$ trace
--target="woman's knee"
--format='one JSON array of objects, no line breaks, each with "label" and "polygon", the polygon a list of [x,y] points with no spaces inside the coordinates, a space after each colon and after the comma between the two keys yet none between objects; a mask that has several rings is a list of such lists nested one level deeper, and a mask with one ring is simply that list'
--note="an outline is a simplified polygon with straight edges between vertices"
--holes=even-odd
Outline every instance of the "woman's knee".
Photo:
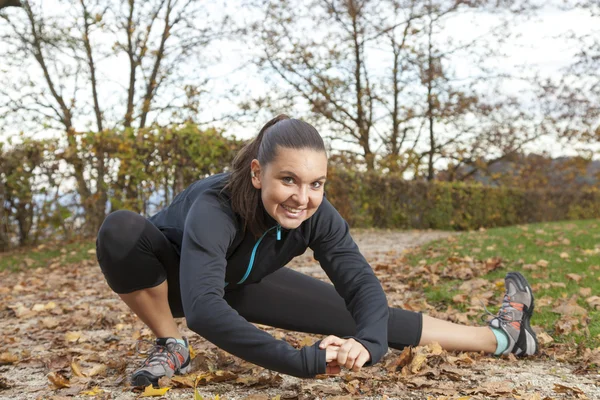
[{"label": "woman's knee", "polygon": [[112,258],[126,255],[137,242],[145,227],[146,219],[141,215],[131,211],[125,210],[118,210],[108,215],[105,219],[98,232],[97,239],[97,247],[98,257],[108,252],[111,254]]}]

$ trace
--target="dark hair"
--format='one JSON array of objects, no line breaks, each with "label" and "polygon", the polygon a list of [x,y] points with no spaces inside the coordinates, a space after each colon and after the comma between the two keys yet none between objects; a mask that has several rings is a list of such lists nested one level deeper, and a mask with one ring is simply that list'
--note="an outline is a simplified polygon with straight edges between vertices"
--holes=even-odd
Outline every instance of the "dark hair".
[{"label": "dark hair", "polygon": [[268,227],[264,219],[264,207],[261,200],[260,190],[255,189],[251,181],[251,163],[253,159],[258,159],[262,168],[274,160],[277,154],[278,147],[293,149],[312,149],[318,151],[326,152],[323,139],[314,127],[307,123],[296,119],[291,119],[286,115],[281,114],[268,122],[260,131],[258,136],[245,145],[238,153],[232,163],[232,171],[228,184],[224,187],[231,192],[231,203],[233,211],[239,214],[244,222],[244,230],[248,229],[256,236],[261,236]]}]

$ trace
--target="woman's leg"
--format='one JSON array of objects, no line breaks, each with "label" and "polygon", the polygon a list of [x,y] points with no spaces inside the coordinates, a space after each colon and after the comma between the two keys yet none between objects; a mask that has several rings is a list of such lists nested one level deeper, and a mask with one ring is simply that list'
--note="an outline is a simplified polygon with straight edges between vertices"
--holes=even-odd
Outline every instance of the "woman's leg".
[{"label": "woman's leg", "polygon": [[[343,300],[331,284],[316,279],[287,268],[283,268],[263,279],[260,283],[249,285],[237,291],[226,293],[225,298],[234,309],[249,321],[284,329],[324,335],[353,336],[356,332],[356,325]],[[390,307],[390,316],[388,324],[388,339],[390,347],[399,349],[419,344],[421,336],[422,317],[420,313]]]},{"label": "woman's leg", "polygon": [[425,345],[430,343],[437,342],[446,350],[469,351],[484,351],[490,353],[495,353],[497,346],[497,342],[496,337],[489,327],[477,327],[461,325],[424,315],[423,318],[423,329],[419,345]]},{"label": "woman's leg", "polygon": [[[355,334],[356,326],[343,300],[331,285],[287,268],[283,268],[267,277],[257,284],[249,285],[238,291],[229,293],[225,297],[231,306],[249,321],[290,330],[326,335],[351,336]],[[388,343],[391,348],[401,349],[407,346],[414,346],[437,342],[446,350],[484,351],[493,353],[496,349],[496,337],[488,327],[474,327],[460,325],[398,308],[390,308],[390,318],[388,324]]]},{"label": "woman's leg", "polygon": [[182,339],[176,324],[169,304],[171,299],[176,305],[179,297],[177,272],[179,261],[178,255],[161,232],[141,215],[130,211],[121,210],[110,214],[105,220],[98,233],[97,244],[98,261],[109,285],[157,337],[171,337]]},{"label": "woman's leg", "polygon": [[182,338],[172,315],[183,316],[182,310],[179,285],[179,256],[171,244],[157,228],[139,214],[127,211],[117,211],[108,216],[99,230],[97,241],[97,253],[99,263],[109,285],[144,323],[148,326],[157,337],[155,346],[150,351],[142,366],[134,371],[131,378],[132,385],[141,386],[156,385],[161,377],[188,372],[190,364],[189,349],[186,340]]}]

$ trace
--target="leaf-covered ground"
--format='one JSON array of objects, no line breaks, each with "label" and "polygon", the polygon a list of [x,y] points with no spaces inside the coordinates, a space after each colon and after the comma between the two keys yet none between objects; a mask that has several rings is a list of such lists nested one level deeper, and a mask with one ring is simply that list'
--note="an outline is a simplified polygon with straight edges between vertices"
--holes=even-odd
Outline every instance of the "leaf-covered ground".
[{"label": "leaf-covered ground", "polygon": [[[32,255],[17,272],[6,270],[0,273],[0,327],[2,334],[0,345],[0,399],[135,399],[145,393],[128,385],[128,375],[143,359],[135,352],[138,339],[151,339],[151,334],[108,288],[90,250],[87,259],[66,263],[75,251],[60,249],[43,268],[29,270],[28,265],[36,262]],[[507,398],[534,399],[600,399],[600,349],[587,347],[585,340],[571,343],[553,340],[554,332],[544,327],[536,327],[543,344],[541,354],[529,360],[501,359],[473,353],[446,353],[437,346],[420,347],[402,352],[391,350],[380,364],[357,373],[344,373],[340,376],[306,380],[275,374],[232,357],[186,329],[182,320],[182,329],[189,338],[196,355],[189,375],[161,382],[162,386],[171,388],[163,397],[169,399],[219,398],[224,399],[312,399],[316,398],[465,399]],[[364,231],[355,235],[360,246],[377,273],[392,305],[425,312],[435,316],[468,323],[483,312],[482,302],[492,309],[497,309],[503,290],[501,279],[484,277],[501,275],[506,267],[501,259],[478,257],[476,253],[437,263],[429,259],[414,261],[414,257],[442,251],[433,248],[403,252],[408,248],[449,234],[432,232],[402,232]],[[433,301],[430,291],[425,295],[423,287],[435,283],[440,286],[449,278],[461,278],[451,301]],[[300,347],[318,340],[315,336],[263,327],[274,335]],[[326,279],[309,254],[295,260],[291,266],[305,273]],[[457,238],[451,236],[450,241],[442,241],[441,247],[455,247]],[[198,396],[193,394],[196,383]],[[578,321],[587,317],[579,314]]]}]

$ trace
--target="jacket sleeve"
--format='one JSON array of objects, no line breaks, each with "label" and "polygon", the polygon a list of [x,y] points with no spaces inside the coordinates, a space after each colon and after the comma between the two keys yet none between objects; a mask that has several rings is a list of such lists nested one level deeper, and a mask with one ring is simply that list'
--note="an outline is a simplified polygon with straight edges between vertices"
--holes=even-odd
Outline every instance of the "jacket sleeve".
[{"label": "jacket sleeve", "polygon": [[385,354],[388,348],[388,340],[387,336],[389,312],[387,300],[379,281],[349,233],[349,228],[346,222],[325,197],[318,211],[313,217],[309,246],[313,249],[315,257],[319,262],[338,292],[345,301],[347,308],[355,320],[357,329],[355,337],[370,353],[372,359],[365,365],[372,365],[379,361]]},{"label": "jacket sleeve", "polygon": [[312,377],[326,372],[325,350],[318,349],[318,343],[298,350],[283,340],[278,340],[247,321],[228,305],[224,298],[224,288],[227,250],[235,237],[237,228],[235,218],[215,199],[200,197],[194,202],[186,219],[180,263],[180,276],[182,301],[188,327],[206,339],[228,352],[243,359],[272,370],[298,377]]}]

